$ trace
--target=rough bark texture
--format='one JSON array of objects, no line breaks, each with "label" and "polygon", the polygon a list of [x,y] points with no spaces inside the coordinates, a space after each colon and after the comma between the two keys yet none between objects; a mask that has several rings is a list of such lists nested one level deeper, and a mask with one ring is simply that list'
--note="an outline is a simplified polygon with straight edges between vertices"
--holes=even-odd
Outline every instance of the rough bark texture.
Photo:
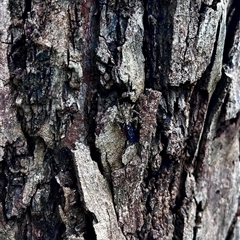
[{"label": "rough bark texture", "polygon": [[1,0],[0,27],[0,239],[74,239],[99,240],[194,239],[213,239],[238,240],[240,235],[239,188],[240,184],[239,141],[240,117],[240,6],[239,0],[143,0],[116,1],[54,0]]}]

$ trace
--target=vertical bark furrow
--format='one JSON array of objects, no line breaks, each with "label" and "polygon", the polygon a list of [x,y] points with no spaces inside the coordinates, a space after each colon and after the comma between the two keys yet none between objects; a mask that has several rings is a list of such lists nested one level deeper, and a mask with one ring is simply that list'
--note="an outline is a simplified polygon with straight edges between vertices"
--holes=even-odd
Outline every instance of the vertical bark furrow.
[{"label": "vertical bark furrow", "polygon": [[144,23],[145,37],[144,45],[146,48],[142,50],[145,54],[146,62],[145,61],[146,77],[146,87],[150,87],[157,90],[161,90],[167,88],[168,76],[170,69],[170,52],[172,51],[172,47],[171,43],[173,34],[173,16],[175,12],[176,6],[175,1],[170,4],[164,1],[148,1],[144,1],[145,6]]}]

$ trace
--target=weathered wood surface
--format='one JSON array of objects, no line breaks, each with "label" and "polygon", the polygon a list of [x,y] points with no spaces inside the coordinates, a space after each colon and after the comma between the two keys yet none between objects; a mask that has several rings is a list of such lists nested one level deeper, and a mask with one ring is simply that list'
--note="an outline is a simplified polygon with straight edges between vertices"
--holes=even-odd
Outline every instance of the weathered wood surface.
[{"label": "weathered wood surface", "polygon": [[110,1],[36,0],[1,0],[0,25],[0,226],[0,239],[84,239],[91,240],[124,239],[128,240],[139,239],[214,239],[239,239],[239,197],[240,175],[239,157],[240,101],[240,7],[238,0],[200,0],[196,1],[182,0]]}]

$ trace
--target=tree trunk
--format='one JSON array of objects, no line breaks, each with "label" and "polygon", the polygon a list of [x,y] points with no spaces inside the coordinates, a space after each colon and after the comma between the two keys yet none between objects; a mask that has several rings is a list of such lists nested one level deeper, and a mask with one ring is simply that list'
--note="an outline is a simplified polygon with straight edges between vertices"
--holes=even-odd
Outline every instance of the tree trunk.
[{"label": "tree trunk", "polygon": [[0,101],[0,239],[76,239],[97,240],[196,239],[240,239],[239,195],[240,173],[239,157],[240,101],[240,4],[238,0],[172,0],[117,1],[69,0],[56,1],[50,0],[1,0],[0,27]]}]

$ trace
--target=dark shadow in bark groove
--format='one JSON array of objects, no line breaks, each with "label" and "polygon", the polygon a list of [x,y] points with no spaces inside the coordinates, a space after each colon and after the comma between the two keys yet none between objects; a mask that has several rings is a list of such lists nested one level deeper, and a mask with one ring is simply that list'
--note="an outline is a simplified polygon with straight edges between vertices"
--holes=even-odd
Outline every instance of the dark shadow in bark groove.
[{"label": "dark shadow in bark groove", "polygon": [[[77,189],[75,199],[75,203],[69,207],[69,212],[73,212],[76,219],[76,225],[74,231],[81,233],[82,232],[86,240],[92,240],[96,239],[96,235],[93,227],[93,223],[96,222],[96,218],[85,206],[83,197],[82,192],[77,183],[76,171],[75,171],[72,153],[70,149],[66,147],[62,147],[58,153],[57,159],[58,159],[56,163],[57,165],[56,169],[61,172],[60,177],[61,175],[61,184],[63,187],[67,187],[71,189]],[[64,208],[66,201],[65,203],[61,203],[62,208]],[[58,196],[60,194],[54,194],[54,196]],[[63,192],[60,196],[64,196]],[[50,201],[53,202],[55,201]]]},{"label": "dark shadow in bark groove", "polygon": [[229,60],[229,53],[232,47],[233,47],[234,37],[238,26],[240,21],[240,1],[238,0],[234,0],[231,6],[230,7],[227,18],[227,30],[224,48],[223,59],[223,63],[227,64]]},{"label": "dark shadow in bark groove", "polygon": [[177,212],[176,213],[174,221],[174,225],[175,227],[174,229],[173,240],[182,240],[183,238],[184,221],[184,217],[180,211],[180,210]]},{"label": "dark shadow in bark groove", "polygon": [[96,240],[97,238],[96,233],[95,235],[95,231],[93,227],[94,216],[91,216],[93,215],[89,212],[87,212],[86,215],[86,233],[84,235],[85,239],[88,240]]},{"label": "dark shadow in bark groove", "polygon": [[25,20],[28,16],[28,12],[32,12],[31,11],[32,0],[25,0],[25,8],[22,16],[24,21],[25,21]]},{"label": "dark shadow in bark groove", "polygon": [[[187,172],[183,166],[184,165],[185,155],[183,155],[181,160],[180,158],[179,163],[176,162],[173,167],[173,170],[181,171],[179,179],[178,188],[177,194],[175,200],[174,205],[170,206],[171,208],[172,215],[174,216],[173,223],[174,227],[173,238],[175,240],[179,240],[183,238],[184,222],[184,217],[182,213],[181,214],[184,199],[186,198],[185,184],[187,176]],[[176,180],[172,179],[169,186],[169,192]],[[175,172],[173,172],[173,177],[175,174]]]},{"label": "dark shadow in bark groove", "polygon": [[173,32],[173,18],[176,8],[176,3],[171,2],[170,4],[163,0],[158,1],[148,0],[144,0],[144,8],[145,10],[143,20],[144,28],[144,32],[143,53],[146,60],[145,63],[146,76],[145,85],[148,88],[152,88],[156,90],[162,90],[167,87],[168,77],[170,62],[171,45]]},{"label": "dark shadow in bark groove", "polygon": [[184,221],[184,217],[181,212],[181,208],[183,205],[183,200],[184,200],[186,196],[185,189],[185,184],[187,176],[187,172],[184,170],[182,170],[180,177],[180,182],[178,188],[178,193],[175,201],[175,205],[171,210],[173,215],[175,216],[174,223],[175,228],[174,229],[173,240],[183,239]]},{"label": "dark shadow in bark groove", "polygon": [[95,136],[97,124],[95,119],[97,114],[98,108],[98,93],[95,93],[92,98],[92,100],[90,103],[89,110],[87,113],[86,119],[88,119],[88,130],[87,143],[90,149],[90,153],[92,160],[96,162],[101,173],[103,175],[104,170],[102,165],[101,158],[101,154],[97,148],[96,149],[95,140]]},{"label": "dark shadow in bark groove", "polygon": [[50,239],[61,239],[61,237],[64,233],[66,229],[64,224],[62,223],[58,210],[58,206],[61,205],[61,207],[64,203],[64,200],[62,196],[64,196],[64,194],[58,183],[56,181],[54,177],[50,182],[50,193],[49,197],[45,203],[43,201],[43,217],[46,223],[46,232]]},{"label": "dark shadow in bark groove", "polygon": [[195,219],[195,225],[193,229],[193,240],[196,240],[197,235],[199,227],[200,226],[201,226],[202,219],[200,218],[199,213],[204,211],[203,210],[202,202],[198,203],[197,202],[196,200],[195,202],[197,206],[196,214]]},{"label": "dark shadow in bark groove", "polygon": [[[2,207],[1,209],[3,216],[3,217],[6,222],[6,208],[5,210],[6,203],[5,203],[7,192],[7,187],[9,183],[8,179],[6,174],[7,164],[4,157],[2,162],[0,162],[0,202],[2,203]],[[6,155],[6,150],[5,153]]]}]

